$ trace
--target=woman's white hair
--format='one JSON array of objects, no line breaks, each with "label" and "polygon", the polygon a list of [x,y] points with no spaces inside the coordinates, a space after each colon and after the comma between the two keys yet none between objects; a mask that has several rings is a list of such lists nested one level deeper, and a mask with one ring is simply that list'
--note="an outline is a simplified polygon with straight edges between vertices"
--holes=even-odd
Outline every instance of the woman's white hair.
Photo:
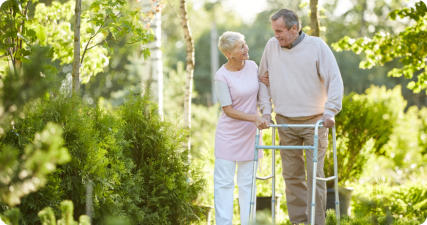
[{"label": "woman's white hair", "polygon": [[229,52],[233,49],[238,41],[245,40],[245,38],[243,34],[237,32],[227,31],[226,30],[219,38],[218,47],[220,51],[224,54],[224,53]]}]

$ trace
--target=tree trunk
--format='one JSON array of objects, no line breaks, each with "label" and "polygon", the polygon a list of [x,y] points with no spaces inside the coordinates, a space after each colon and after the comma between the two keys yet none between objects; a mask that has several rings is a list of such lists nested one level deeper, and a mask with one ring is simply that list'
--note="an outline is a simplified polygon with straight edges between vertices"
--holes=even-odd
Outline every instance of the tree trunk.
[{"label": "tree trunk", "polygon": [[188,140],[187,147],[190,152],[191,146],[191,138],[190,134],[191,128],[191,105],[192,97],[194,64],[194,47],[193,40],[191,34],[187,16],[186,5],[186,0],[180,0],[180,10],[182,26],[184,33],[185,40],[186,44],[186,82],[185,86],[184,107],[184,125],[188,130]]},{"label": "tree trunk", "polygon": [[310,0],[310,11],[311,11],[310,15],[311,27],[311,35],[314,36],[319,36],[320,34],[319,26],[318,13],[318,0]]},{"label": "tree trunk", "polygon": [[75,94],[79,92],[80,84],[80,36],[80,29],[81,9],[81,0],[76,0],[75,11],[75,17],[74,38],[74,56],[73,60],[72,79],[72,89],[73,94]]},{"label": "tree trunk", "polygon": [[[143,77],[142,82],[142,87],[146,87],[147,90],[152,96],[158,105],[158,111],[161,118],[163,121],[163,66],[162,62],[161,39],[161,14],[160,1],[146,0],[141,1],[142,5],[142,9],[145,14],[154,14],[152,20],[148,21],[144,21],[150,26],[154,33],[154,41],[148,44],[148,47],[150,51],[150,58],[146,61],[145,66],[149,68],[148,70],[148,78],[145,82]],[[141,75],[144,76],[144,74]]]},{"label": "tree trunk", "polygon": [[365,12],[367,9],[367,1],[365,0],[363,0],[361,3],[360,21],[360,30],[359,32],[361,36],[366,36],[367,30],[365,16]]},{"label": "tree trunk", "polygon": [[[75,9],[75,16],[74,39],[74,56],[73,60],[72,79],[72,95],[78,95],[80,88],[80,69],[81,65],[80,60],[80,33],[81,11],[81,0],[76,0]],[[91,222],[93,215],[93,200],[92,195],[93,187],[93,183],[89,178],[86,185],[86,214]]]}]

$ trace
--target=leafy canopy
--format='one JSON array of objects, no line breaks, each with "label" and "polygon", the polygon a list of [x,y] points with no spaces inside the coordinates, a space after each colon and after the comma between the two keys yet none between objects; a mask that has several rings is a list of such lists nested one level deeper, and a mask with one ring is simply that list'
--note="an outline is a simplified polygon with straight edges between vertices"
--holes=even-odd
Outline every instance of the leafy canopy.
[{"label": "leafy canopy", "polygon": [[364,53],[365,59],[360,63],[359,67],[368,69],[378,65],[383,65],[388,62],[398,59],[401,64],[400,68],[394,68],[388,72],[388,76],[395,77],[399,77],[403,76],[407,79],[412,79],[414,75],[418,78],[409,82],[407,87],[417,94],[424,90],[427,92],[427,73],[426,68],[427,46],[427,9],[426,4],[422,1],[415,3],[415,7],[392,11],[389,15],[390,19],[394,20],[398,17],[412,19],[414,23],[406,27],[402,32],[395,34],[383,32],[378,32],[371,38],[365,37],[354,39],[346,36],[336,43],[332,45],[335,50],[339,51],[346,50],[350,50],[358,54]]},{"label": "leafy canopy", "polygon": [[[61,2],[53,1],[49,6],[37,0],[7,0],[0,7],[0,60],[7,56],[7,62],[15,68],[22,61],[31,54],[31,48],[36,45],[53,47],[53,59],[58,59],[62,65],[71,64],[73,59],[73,26],[72,19],[74,15],[74,1]],[[87,83],[90,78],[103,71],[108,64],[110,55],[114,54],[108,46],[112,43],[126,37],[129,44],[145,44],[153,40],[153,36],[140,20],[145,17],[140,7],[134,1],[114,0],[92,0],[85,1],[82,7],[81,22],[81,79],[82,83]],[[5,73],[7,67],[4,62],[0,62],[0,73]],[[150,53],[146,47],[142,47],[141,52],[147,57]],[[64,72],[70,72],[71,67],[64,67]]]}]

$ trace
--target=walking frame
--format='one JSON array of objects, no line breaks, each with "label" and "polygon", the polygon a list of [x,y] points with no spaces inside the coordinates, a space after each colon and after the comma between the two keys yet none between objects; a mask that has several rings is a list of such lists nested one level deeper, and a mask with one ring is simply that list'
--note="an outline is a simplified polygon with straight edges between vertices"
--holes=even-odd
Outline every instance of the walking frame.
[{"label": "walking frame", "polygon": [[[264,180],[272,178],[272,193],[271,208],[273,225],[275,222],[275,203],[276,199],[275,192],[275,150],[279,149],[284,150],[300,150],[305,149],[314,151],[313,158],[313,163],[312,198],[310,221],[310,224],[315,225],[316,185],[316,180],[325,181],[334,180],[335,198],[335,208],[337,223],[339,225],[340,223],[340,205],[338,193],[338,175],[337,162],[336,139],[336,131],[334,126],[332,129],[333,155],[334,167],[334,175],[327,178],[317,177],[317,167],[318,145],[318,129],[323,126],[323,120],[319,120],[314,124],[270,124],[272,131],[272,146],[259,145],[260,131],[257,129],[255,144],[255,154],[253,168],[253,172],[250,207],[250,216],[249,220],[252,222],[256,222],[256,179]],[[275,145],[275,132],[276,128],[315,128],[313,146],[287,146]],[[258,149],[266,150],[271,149],[272,150],[272,174],[269,176],[261,178],[256,176],[256,173],[258,165]]]}]

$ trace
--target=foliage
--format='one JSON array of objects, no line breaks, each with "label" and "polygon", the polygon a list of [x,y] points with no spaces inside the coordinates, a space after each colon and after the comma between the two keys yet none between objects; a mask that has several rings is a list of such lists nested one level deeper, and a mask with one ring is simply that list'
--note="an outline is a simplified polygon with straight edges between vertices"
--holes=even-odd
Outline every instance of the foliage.
[{"label": "foliage", "polygon": [[56,211],[60,202],[64,199],[71,199],[76,206],[74,216],[84,214],[86,196],[85,185],[89,180],[93,182],[94,216],[94,223],[106,223],[110,216],[127,218],[134,224],[187,224],[187,222],[197,220],[199,209],[193,206],[192,201],[197,198],[201,185],[201,179],[186,163],[186,154],[182,150],[182,136],[170,125],[159,120],[155,107],[144,98],[130,98],[126,104],[108,113],[98,108],[89,107],[81,102],[79,98],[67,98],[60,95],[47,97],[27,106],[25,112],[25,118],[16,119],[14,132],[8,132],[2,142],[17,147],[30,142],[35,133],[42,128],[43,124],[52,121],[63,127],[65,145],[69,150],[72,157],[70,163],[62,166],[49,177],[46,186],[39,191],[25,197],[19,207],[24,216],[25,224],[32,224],[37,223],[38,219],[34,213],[41,210],[45,206],[51,206]]},{"label": "foliage", "polygon": [[28,18],[30,7],[35,1],[33,0],[23,0],[17,1],[11,0],[7,0],[0,5],[0,56],[7,56],[12,65],[13,69],[20,66],[21,62],[31,53],[29,44],[35,41],[36,37],[34,30],[26,26],[29,19]]},{"label": "foliage", "polygon": [[23,154],[19,154],[19,150],[12,146],[3,144],[0,146],[1,150],[0,159],[0,186],[1,200],[11,206],[19,204],[22,197],[37,190],[46,183],[46,176],[54,171],[57,164],[63,164],[70,160],[70,156],[65,148],[63,148],[62,130],[59,126],[48,122],[43,131],[39,132],[34,135],[34,140],[26,145]]},{"label": "foliage", "polygon": [[[28,143],[20,143],[20,146],[10,145],[2,141],[0,143],[0,191],[1,193],[0,198],[2,203],[11,206],[19,204],[22,197],[37,190],[45,184],[47,179],[47,175],[51,173],[55,170],[57,164],[63,164],[71,159],[67,151],[63,146],[62,129],[53,123],[47,123],[42,125],[38,131],[34,135]],[[19,138],[19,134],[14,132],[14,118],[26,116],[22,110],[25,104],[46,94],[50,88],[56,88],[60,85],[55,75],[56,70],[55,63],[49,60],[49,49],[34,46],[27,59],[24,60],[19,68],[11,71],[4,77],[0,81],[0,140],[3,138],[5,133],[11,133]]]},{"label": "foliage", "polygon": [[[389,157],[380,157],[371,160],[376,160],[378,164],[370,171],[378,171],[377,176],[380,174],[388,178],[386,179],[393,183],[403,183],[415,177],[419,176],[422,171],[427,169],[426,167],[427,159],[427,155],[423,154],[425,147],[423,149],[423,141],[422,137],[426,134],[424,130],[425,126],[423,128],[423,119],[422,110],[419,110],[417,107],[413,106],[406,110],[406,112],[399,118],[399,122],[396,123],[395,128],[388,143],[384,147]],[[375,177],[374,173],[369,177]]]},{"label": "foliage", "polygon": [[382,65],[395,59],[399,59],[402,65],[402,68],[395,68],[388,73],[389,76],[396,77],[404,77],[411,80],[414,75],[419,79],[416,81],[412,81],[408,84],[408,88],[412,89],[416,94],[424,90],[427,92],[427,78],[426,63],[425,59],[427,55],[426,45],[427,35],[426,29],[427,24],[425,23],[427,16],[427,7],[423,1],[418,1],[413,8],[406,8],[389,13],[390,19],[395,20],[397,16],[414,20],[415,22],[397,35],[383,32],[376,33],[373,38],[360,38],[356,40],[352,39],[347,36],[343,38],[332,46],[337,50],[351,50],[358,54],[365,53],[365,60],[360,63],[360,67],[365,68],[370,68],[376,65]]},{"label": "foliage", "polygon": [[[58,59],[63,66],[71,63],[73,59],[73,42],[72,19],[75,5],[72,0],[64,3],[54,1],[48,6],[37,1],[27,0],[7,0],[1,7],[2,13],[0,17],[0,54],[10,55],[9,59],[15,67],[15,61],[21,61],[30,54],[33,45],[51,46],[53,50],[53,55],[54,59]],[[141,12],[140,7],[134,7],[136,3],[125,1],[109,1],[93,0],[84,5],[83,9],[81,25],[81,38],[82,42],[81,51],[82,74],[81,78],[83,83],[88,82],[91,77],[103,71],[104,67],[108,65],[111,52],[108,51],[108,44],[125,36],[128,37],[128,44],[142,44],[150,42],[153,37],[140,21],[144,16]],[[142,48],[142,52],[145,56],[149,56],[149,52],[147,48]]]},{"label": "foliage", "polygon": [[22,216],[22,215],[18,208],[13,208],[6,211],[1,215],[0,216],[0,222],[3,222],[10,225],[16,225],[20,224],[20,223]]},{"label": "foliage", "polygon": [[133,151],[128,151],[136,166],[138,175],[142,177],[141,187],[143,187],[141,194],[142,201],[141,205],[144,210],[145,217],[141,224],[186,224],[197,219],[192,202],[197,197],[197,193],[201,191],[201,181],[197,174],[192,171],[187,163],[188,154],[185,149],[183,143],[185,143],[183,132],[177,133],[173,130],[168,128],[165,123],[159,120],[156,108],[137,98],[128,100],[121,110],[120,114],[123,119],[124,136]]},{"label": "foliage", "polygon": [[419,111],[419,118],[421,122],[420,131],[418,136],[418,140],[419,144],[421,147],[421,152],[425,157],[427,154],[427,108],[425,107]]},{"label": "foliage", "polygon": [[[401,96],[400,87],[397,87],[392,90],[386,90],[385,87],[371,87],[364,95],[354,94],[354,93],[344,97],[343,102],[343,110],[336,116],[337,144],[338,170],[340,183],[345,183],[351,181],[356,181],[362,173],[370,154],[385,155],[384,146],[389,141],[397,120],[402,113],[406,103]],[[326,176],[331,176],[333,173],[332,151],[328,151],[325,161],[325,170]],[[330,145],[332,144],[330,139]]]},{"label": "foliage", "polygon": [[[138,7],[130,8],[132,7],[128,1],[105,1],[95,0],[90,2],[88,6],[84,7],[82,11],[81,32],[82,53],[81,57],[82,67],[81,79],[83,83],[87,83],[90,78],[103,71],[105,66],[109,64],[109,59],[108,44],[107,40],[117,40],[125,36],[129,37],[129,44],[140,43],[147,43],[153,39],[152,35],[144,28],[140,22],[142,15]],[[55,59],[60,59],[62,64],[68,64],[72,62],[73,58],[73,32],[71,28],[71,20],[74,10],[74,3],[71,1],[63,3],[53,2],[49,7],[42,3],[36,5],[35,15],[31,25],[36,32],[38,41],[43,45],[49,45],[53,47]],[[143,51],[144,55],[149,55],[148,49],[144,48]]]},{"label": "foliage", "polygon": [[398,186],[390,187],[387,185],[375,185],[368,187],[361,188],[361,189],[353,198],[353,202],[352,206],[355,218],[362,217],[369,217],[372,224],[394,224],[400,221],[409,223],[399,223],[402,224],[421,224],[427,217],[427,192],[423,183],[422,182],[417,184],[411,184],[403,186]]},{"label": "foliage", "polygon": [[388,19],[388,14],[395,9],[403,8],[407,6],[408,2],[397,0],[379,0],[375,1],[375,4],[371,4],[366,0],[355,1],[349,2],[347,7],[339,7],[340,1],[338,0],[334,0],[324,4],[323,4],[325,16],[321,20],[322,24],[327,24],[327,30],[323,34],[328,42],[329,43],[335,42],[345,36],[368,36],[380,31],[385,32],[393,32],[404,28],[406,26],[398,21],[393,21]]},{"label": "foliage", "polygon": [[62,225],[90,225],[90,219],[87,215],[83,215],[79,217],[79,222],[74,221],[73,216],[73,203],[68,200],[64,200],[66,201],[62,201],[60,205],[62,218],[57,221],[56,220],[53,210],[49,207],[47,207],[38,213],[39,216],[41,220],[41,224],[44,225],[57,225],[55,224]]},{"label": "foliage", "polygon": [[[51,61],[51,49],[45,47],[33,46],[30,54],[27,59],[23,61],[22,66],[18,69],[7,73],[5,77],[0,77],[0,126],[7,126],[11,116],[21,113],[21,108],[28,102],[38,98],[50,90],[59,88],[60,82],[59,83],[60,74],[57,73],[57,66],[56,62]],[[0,132],[1,135],[4,132]]]}]

